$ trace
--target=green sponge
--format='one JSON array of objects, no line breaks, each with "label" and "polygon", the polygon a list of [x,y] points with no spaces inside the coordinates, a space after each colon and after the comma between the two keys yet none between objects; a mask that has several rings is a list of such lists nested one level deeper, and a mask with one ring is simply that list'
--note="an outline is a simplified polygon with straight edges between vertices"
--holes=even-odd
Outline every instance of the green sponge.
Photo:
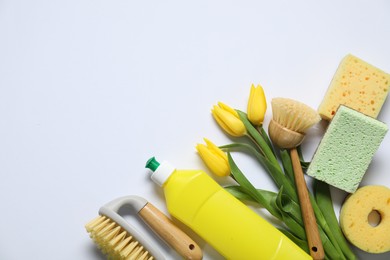
[{"label": "green sponge", "polygon": [[315,153],[307,171],[307,174],[315,178],[345,191],[352,193],[357,189],[374,155],[389,128],[383,123],[373,118],[363,114],[345,106],[340,106],[328,127]]}]

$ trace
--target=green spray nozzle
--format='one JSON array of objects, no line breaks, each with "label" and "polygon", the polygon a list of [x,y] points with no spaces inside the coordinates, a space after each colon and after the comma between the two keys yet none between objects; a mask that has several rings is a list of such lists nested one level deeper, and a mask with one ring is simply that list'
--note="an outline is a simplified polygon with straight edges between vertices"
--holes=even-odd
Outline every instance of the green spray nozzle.
[{"label": "green spray nozzle", "polygon": [[147,162],[145,167],[149,169],[154,172],[160,165],[160,163],[154,158],[156,157],[151,157],[153,158],[150,158]]}]

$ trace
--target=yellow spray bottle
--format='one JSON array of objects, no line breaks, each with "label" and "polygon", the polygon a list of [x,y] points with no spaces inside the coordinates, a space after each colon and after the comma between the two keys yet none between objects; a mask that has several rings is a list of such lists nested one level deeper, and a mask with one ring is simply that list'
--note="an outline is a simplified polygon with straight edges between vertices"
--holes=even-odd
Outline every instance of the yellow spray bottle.
[{"label": "yellow spray bottle", "polygon": [[225,258],[234,260],[245,259],[311,259],[311,257],[277,229],[225,190],[207,174],[200,170],[177,170],[166,162],[158,163],[153,156],[147,163],[146,167],[153,171],[152,180],[163,187],[168,210],[172,216],[184,223],[218,251]]}]

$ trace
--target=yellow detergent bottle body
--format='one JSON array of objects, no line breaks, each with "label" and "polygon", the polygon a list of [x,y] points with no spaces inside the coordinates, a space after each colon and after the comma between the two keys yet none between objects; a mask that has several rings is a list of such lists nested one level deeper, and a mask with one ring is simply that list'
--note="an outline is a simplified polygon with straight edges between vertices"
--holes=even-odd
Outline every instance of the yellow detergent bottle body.
[{"label": "yellow detergent bottle body", "polygon": [[146,166],[153,171],[152,179],[163,187],[166,199],[167,207],[170,214],[188,226],[212,246],[222,255],[228,259],[238,260],[243,259],[311,259],[311,257],[277,229],[225,190],[208,175],[204,172],[199,170],[177,170],[165,162],[160,165],[153,157]]}]

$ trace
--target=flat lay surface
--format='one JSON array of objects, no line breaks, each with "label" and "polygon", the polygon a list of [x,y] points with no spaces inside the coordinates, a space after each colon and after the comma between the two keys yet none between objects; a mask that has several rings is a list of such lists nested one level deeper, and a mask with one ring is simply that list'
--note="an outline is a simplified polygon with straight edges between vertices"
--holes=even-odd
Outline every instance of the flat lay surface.
[{"label": "flat lay surface", "polygon": [[[251,84],[260,84],[264,90],[268,106],[264,121],[265,130],[272,118],[271,99],[277,97],[293,98],[315,109],[319,107],[341,61],[347,54],[351,54],[390,74],[390,2],[386,1],[243,1],[98,1],[0,0],[0,200],[2,208],[0,216],[0,259],[104,259],[84,228],[86,223],[98,216],[99,207],[121,196],[134,195],[143,197],[169,216],[162,189],[152,182],[144,163],[153,155],[160,161],[166,160],[180,169],[200,169],[210,173],[196,152],[195,146],[207,138],[219,146],[239,140],[226,135],[212,117],[211,108],[221,101],[236,109],[246,111]],[[390,187],[390,137],[388,132],[376,151],[360,185],[382,185]],[[241,153],[231,153],[239,167],[257,188],[277,191],[270,178],[252,157]],[[170,259],[181,259],[178,254],[159,240],[133,211],[124,216]],[[322,121],[308,131],[302,145],[304,159],[310,161],[328,125]],[[204,259],[224,259],[214,249],[182,224],[174,222],[203,248]],[[334,207],[337,217],[348,192],[332,187]],[[390,259],[390,253],[370,254],[353,247],[354,252],[362,259]],[[390,125],[390,99],[382,107],[377,120]],[[257,213],[269,219],[265,211],[251,204]],[[215,178],[222,185],[232,182],[227,178]],[[313,180],[306,176],[309,186]]]}]

